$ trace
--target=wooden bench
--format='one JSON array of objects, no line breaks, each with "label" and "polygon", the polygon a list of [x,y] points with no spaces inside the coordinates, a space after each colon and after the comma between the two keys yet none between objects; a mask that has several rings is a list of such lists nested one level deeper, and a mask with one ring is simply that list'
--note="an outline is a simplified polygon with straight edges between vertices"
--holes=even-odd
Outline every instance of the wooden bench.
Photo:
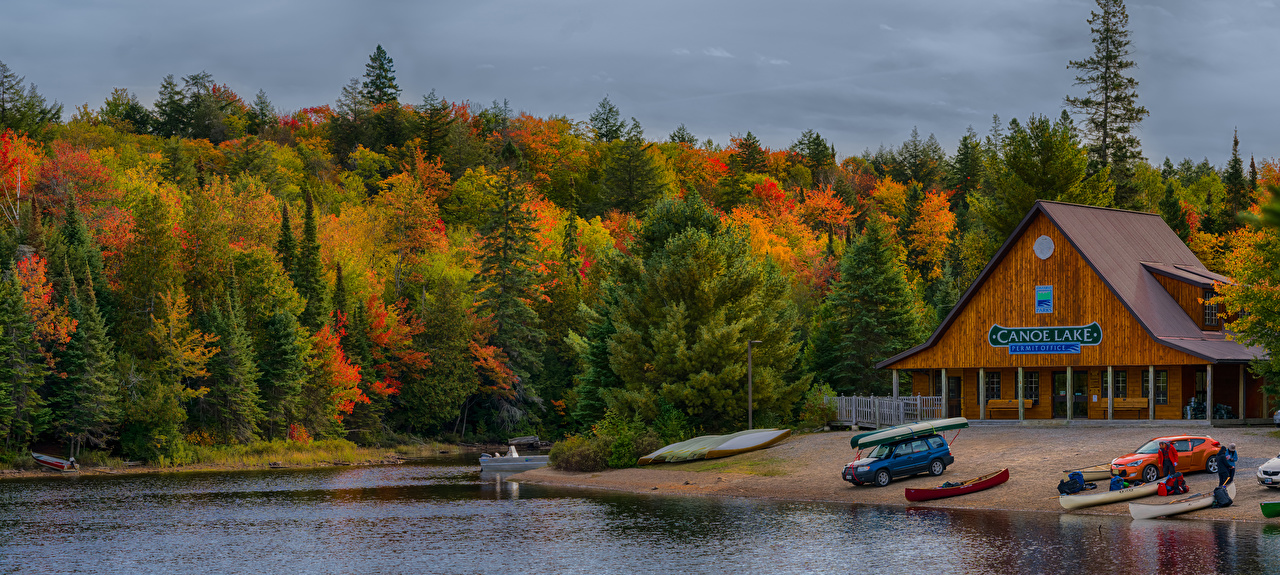
[{"label": "wooden bench", "polygon": [[[1148,413],[1148,398],[1137,397],[1135,398],[1120,398],[1118,397],[1114,399],[1113,410],[1118,415],[1123,409],[1126,413],[1133,412],[1140,420],[1143,414]],[[1105,412],[1105,403],[1102,404]]]},{"label": "wooden bench", "polygon": [[[986,406],[988,415],[993,415],[999,413],[1003,415],[1012,414],[1012,417],[1017,417],[1018,403],[1018,399],[989,399]],[[1024,399],[1023,404],[1024,410],[1028,410],[1032,408],[1033,404],[1033,399]]]}]

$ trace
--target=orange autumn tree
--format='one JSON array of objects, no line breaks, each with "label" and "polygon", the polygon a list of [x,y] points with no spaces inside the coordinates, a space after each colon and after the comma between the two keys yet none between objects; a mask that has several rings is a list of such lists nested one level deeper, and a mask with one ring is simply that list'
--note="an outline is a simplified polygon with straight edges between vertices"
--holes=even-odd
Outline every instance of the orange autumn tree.
[{"label": "orange autumn tree", "polygon": [[27,311],[35,324],[35,335],[49,366],[54,366],[53,351],[64,347],[76,330],[77,320],[71,318],[65,305],[54,302],[52,287],[46,276],[46,261],[39,254],[33,254],[17,263],[15,271],[22,289]]},{"label": "orange autumn tree", "polygon": [[16,233],[20,227],[21,206],[25,203],[29,204],[34,186],[38,180],[40,164],[43,160],[38,143],[12,130],[7,130],[0,134],[0,213]]},{"label": "orange autumn tree", "polygon": [[359,386],[361,379],[360,368],[350,362],[340,343],[344,331],[342,326],[335,327],[325,323],[312,337],[313,358],[311,364],[310,376],[304,385],[301,412],[302,423],[308,429],[322,435],[333,436],[341,433],[341,426],[344,416],[351,414],[357,403],[369,403],[369,399],[361,390]]},{"label": "orange autumn tree", "polygon": [[952,192],[939,190],[927,192],[919,207],[918,216],[911,226],[909,241],[913,252],[917,254],[917,262],[921,269],[926,270],[925,277],[929,280],[941,279],[947,250],[951,243],[951,237],[956,228],[956,216],[950,209],[949,198]]}]

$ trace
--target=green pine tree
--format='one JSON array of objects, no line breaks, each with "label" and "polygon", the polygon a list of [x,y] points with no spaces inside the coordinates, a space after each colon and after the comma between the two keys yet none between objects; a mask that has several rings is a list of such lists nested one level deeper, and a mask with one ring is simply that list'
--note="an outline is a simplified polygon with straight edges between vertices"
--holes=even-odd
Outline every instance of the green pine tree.
[{"label": "green pine tree", "polygon": [[642,211],[666,193],[667,185],[662,176],[659,167],[650,153],[651,144],[644,140],[642,127],[633,117],[632,122],[623,139],[612,145],[604,171],[603,178],[605,189],[603,196],[610,206],[625,212],[636,213]]},{"label": "green pine tree", "polygon": [[1222,208],[1223,212],[1219,218],[1224,232],[1237,229],[1240,225],[1236,215],[1252,206],[1253,200],[1250,187],[1246,181],[1242,161],[1239,154],[1239,146],[1238,131],[1233,134],[1233,141],[1231,157],[1222,178],[1225,194]]},{"label": "green pine tree", "polygon": [[210,422],[218,438],[229,443],[247,444],[256,440],[260,431],[258,423],[264,419],[264,412],[260,406],[259,389],[260,372],[257,367],[253,342],[246,329],[244,315],[237,286],[233,280],[222,305],[215,305],[213,309],[213,331],[218,337],[218,352],[209,361],[208,393],[200,400],[208,406]]},{"label": "green pine tree", "polygon": [[[70,315],[79,323],[66,347],[57,353],[57,373],[50,383],[53,391],[48,398],[57,437],[70,440],[74,455],[85,443],[102,449],[113,435],[120,417],[119,396],[119,382],[114,369],[115,363],[112,343],[107,335],[104,320],[99,312],[93,283],[88,283],[81,289],[77,289],[72,276],[68,271],[67,275],[71,280],[68,299]],[[85,276],[90,275],[86,265]]]},{"label": "green pine tree", "polygon": [[692,147],[696,147],[699,142],[695,135],[682,123],[669,135],[668,141],[672,143],[680,143],[687,144]]},{"label": "green pine tree", "polygon": [[263,430],[268,440],[287,438],[288,426],[299,421],[298,406],[304,382],[307,377],[306,370],[311,351],[305,333],[295,317],[288,310],[278,310],[265,323],[264,336],[257,345],[258,351],[259,389],[264,413]]},{"label": "green pine tree", "polygon": [[285,272],[292,277],[297,253],[297,249],[296,242],[294,237],[287,203],[281,203],[281,225],[275,249],[279,260]]},{"label": "green pine tree", "polygon": [[367,100],[375,105],[396,101],[401,91],[396,82],[393,60],[379,43],[369,59],[361,86],[362,93]]},{"label": "green pine tree", "polygon": [[430,290],[425,286],[417,304],[417,314],[422,320],[423,331],[414,336],[414,347],[429,353],[431,363],[419,377],[405,380],[397,399],[399,406],[395,416],[406,427],[420,434],[437,433],[448,429],[447,425],[460,417],[463,403],[475,392],[479,384],[469,347],[474,327],[470,311],[470,302],[464,286],[445,278],[433,282],[435,289]]},{"label": "green pine tree", "polygon": [[766,169],[766,156],[757,137],[748,131],[746,135],[734,143],[737,153],[734,158],[737,162],[740,173],[764,173]]},{"label": "green pine tree", "polygon": [[189,132],[190,116],[185,94],[176,82],[174,75],[168,74],[162,81],[157,99],[154,104],[156,119],[152,125],[154,134],[163,138],[178,137],[186,136]]},{"label": "green pine tree", "polygon": [[1163,219],[1184,242],[1189,238],[1190,230],[1186,213],[1175,191],[1174,184],[1171,180],[1166,185],[1164,194],[1158,206]]},{"label": "green pine tree", "polygon": [[607,143],[621,139],[624,135],[625,123],[620,120],[620,112],[606,95],[589,118],[589,124],[595,133],[597,142]]},{"label": "green pine tree", "polygon": [[37,139],[42,138],[48,125],[60,122],[63,106],[56,102],[48,104],[43,96],[38,93],[35,85],[31,83],[25,91],[21,85],[26,78],[16,76],[4,62],[0,60],[0,132],[11,129],[20,133],[25,133]]},{"label": "green pine tree", "polygon": [[302,325],[314,331],[326,323],[330,309],[327,299],[327,288],[324,281],[314,206],[311,194],[307,192],[305,196],[305,209],[303,235],[299,247],[296,266],[291,275],[298,293],[307,300],[306,307],[297,319]]},{"label": "green pine tree", "polygon": [[453,116],[452,107],[448,102],[437,96],[433,89],[428,95],[424,96],[422,104],[416,108],[419,115],[418,137],[422,140],[422,150],[428,159],[441,158],[446,154],[446,149],[449,145],[449,132],[455,121]]},{"label": "green pine tree", "polygon": [[21,287],[16,274],[10,274],[8,278],[0,281],[0,339],[3,343],[0,347],[0,380],[7,389],[9,398],[6,403],[11,405],[4,437],[6,448],[13,450],[23,449],[33,441],[47,426],[50,416],[45,400],[37,392],[45,384],[46,366],[39,343],[35,340],[35,327],[26,308]]},{"label": "green pine tree", "polygon": [[791,150],[801,155],[804,164],[812,173],[816,174],[823,169],[834,167],[836,156],[834,146],[825,140],[820,134],[813,130],[805,130],[796,142],[792,145]]}]

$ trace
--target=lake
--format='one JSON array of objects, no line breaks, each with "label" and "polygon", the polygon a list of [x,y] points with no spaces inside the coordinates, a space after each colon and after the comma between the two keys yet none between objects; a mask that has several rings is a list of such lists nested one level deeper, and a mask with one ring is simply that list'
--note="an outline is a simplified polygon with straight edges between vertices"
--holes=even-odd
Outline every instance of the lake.
[{"label": "lake", "polygon": [[404,465],[116,476],[90,474],[0,481],[0,573],[680,573],[1126,573],[1280,573],[1280,525],[1180,520],[1133,522],[1129,518],[1041,513],[912,509],[860,505],[628,494],[522,485],[479,472],[473,457],[443,457]]}]

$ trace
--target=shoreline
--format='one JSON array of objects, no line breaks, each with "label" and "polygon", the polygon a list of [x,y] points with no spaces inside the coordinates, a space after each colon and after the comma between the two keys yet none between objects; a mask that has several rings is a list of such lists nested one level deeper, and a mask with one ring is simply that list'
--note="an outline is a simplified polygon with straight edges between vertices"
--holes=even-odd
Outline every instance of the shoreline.
[{"label": "shoreline", "polygon": [[[655,465],[590,473],[564,472],[542,467],[507,478],[518,483],[659,495],[733,497],[764,500],[870,504],[896,507],[1038,512],[1083,515],[1129,516],[1127,501],[1068,511],[1058,504],[1057,486],[1063,471],[1105,462],[1131,451],[1147,439],[1165,435],[1204,434],[1226,444],[1235,442],[1241,458],[1236,471],[1237,495],[1231,507],[1201,510],[1177,516],[1182,519],[1267,523],[1275,521],[1263,518],[1258,503],[1280,499],[1280,490],[1259,485],[1255,478],[1257,466],[1280,453],[1280,441],[1269,435],[1273,427],[1188,429],[1180,426],[1130,428],[1044,428],[981,425],[962,430],[952,443],[952,433],[946,434],[956,460],[939,478],[925,474],[897,479],[887,487],[853,486],[839,477],[842,467],[856,456],[847,443],[853,432],[826,432],[794,436],[770,448],[727,458]],[[1008,466],[1011,480],[988,490],[951,498],[914,503],[905,501],[903,488],[935,487],[943,482],[970,479]],[[1218,476],[1196,471],[1185,476],[1191,494],[1209,491],[1217,485]],[[1149,503],[1173,500],[1152,496],[1131,501]],[[1108,488],[1100,481],[1098,489]]]}]

